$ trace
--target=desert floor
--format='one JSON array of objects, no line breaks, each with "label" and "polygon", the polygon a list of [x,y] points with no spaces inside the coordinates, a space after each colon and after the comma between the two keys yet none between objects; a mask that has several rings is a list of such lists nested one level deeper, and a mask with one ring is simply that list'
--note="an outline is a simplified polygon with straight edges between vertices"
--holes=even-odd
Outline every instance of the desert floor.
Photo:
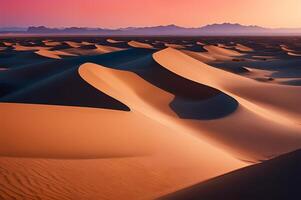
[{"label": "desert floor", "polygon": [[301,195],[297,186],[301,184],[301,136],[301,38],[295,37],[114,37],[42,37],[0,37],[0,199],[25,199],[128,200],[171,199],[179,200],[262,199],[300,199]]}]

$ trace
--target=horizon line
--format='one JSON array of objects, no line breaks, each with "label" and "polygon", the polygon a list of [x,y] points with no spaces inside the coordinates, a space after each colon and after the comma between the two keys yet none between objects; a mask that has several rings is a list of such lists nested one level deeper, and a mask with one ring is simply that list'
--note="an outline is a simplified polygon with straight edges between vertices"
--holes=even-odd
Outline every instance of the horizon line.
[{"label": "horizon line", "polygon": [[54,28],[58,29],[71,28],[84,28],[103,29],[107,29],[114,30],[130,28],[146,28],[157,27],[164,26],[162,27],[170,26],[174,26],[182,28],[188,28],[186,29],[193,28],[200,28],[211,25],[218,25],[229,24],[233,25],[250,26],[263,28],[270,29],[301,29],[301,27],[269,27],[252,24],[243,24],[235,22],[225,22],[221,23],[213,23],[205,24],[198,26],[190,27],[178,25],[174,23],[157,25],[141,26],[133,26],[117,27],[113,28],[97,26],[94,27],[90,26],[61,26],[61,27],[42,25],[38,25],[18,26],[0,26],[0,28],[20,28],[39,27]]}]

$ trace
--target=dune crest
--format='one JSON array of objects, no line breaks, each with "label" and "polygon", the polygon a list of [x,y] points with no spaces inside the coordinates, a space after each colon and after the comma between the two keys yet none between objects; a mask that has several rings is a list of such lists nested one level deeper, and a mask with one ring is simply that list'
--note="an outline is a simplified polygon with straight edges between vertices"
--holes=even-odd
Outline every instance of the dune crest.
[{"label": "dune crest", "polygon": [[[167,69],[179,75],[189,79],[218,89],[236,99],[240,105],[239,110],[229,116],[219,120],[210,122],[195,122],[194,126],[200,128],[202,127],[203,133],[210,133],[209,135],[205,134],[217,141],[222,143],[226,146],[231,146],[236,148],[236,153],[243,158],[248,156],[259,159],[263,159],[266,157],[275,156],[298,148],[301,144],[300,125],[300,110],[298,101],[301,97],[300,89],[288,86],[274,85],[256,82],[256,81],[209,66],[186,55],[175,49],[169,48],[153,54],[154,59],[161,65]],[[235,130],[226,125],[235,123],[239,118],[240,124],[235,125],[240,128]],[[231,142],[231,139],[220,135],[221,131],[238,139]],[[239,140],[240,130],[244,130],[243,133],[245,140]],[[260,135],[261,141],[257,141],[254,137],[254,132]],[[278,95],[280,91],[288,96],[279,97]],[[261,96],[254,95],[253,88],[257,88],[255,92]],[[224,127],[222,130],[217,127]],[[263,146],[259,145],[261,142]]]},{"label": "dune crest", "polygon": [[120,43],[124,41],[122,41],[110,39],[105,40],[110,43]]},{"label": "dune crest", "polygon": [[235,48],[238,50],[245,52],[252,52],[255,51],[251,48],[241,44],[236,44]]},{"label": "dune crest", "polygon": [[135,48],[142,48],[149,49],[153,49],[155,48],[151,45],[150,44],[136,41],[131,40],[133,41],[128,42],[128,45]]},{"label": "dune crest", "polygon": [[114,47],[110,46],[104,45],[95,44],[95,47],[96,45],[98,51],[105,53],[108,53],[117,51],[126,50],[123,48]]},{"label": "dune crest", "polygon": [[218,60],[224,61],[225,60],[232,60],[233,58],[243,56],[244,54],[238,52],[233,50],[227,49],[226,48],[212,45],[205,45],[203,48],[208,51],[208,52],[210,55],[211,56]]},{"label": "dune crest", "polygon": [[41,56],[47,57],[48,58],[59,59],[63,58],[60,56],[78,56],[74,54],[61,51],[53,51],[42,49],[39,50],[35,52],[35,53]]},{"label": "dune crest", "polygon": [[50,49],[50,47],[34,46],[25,46],[18,44],[14,45],[13,46],[14,50],[19,51],[31,51],[46,50]]}]

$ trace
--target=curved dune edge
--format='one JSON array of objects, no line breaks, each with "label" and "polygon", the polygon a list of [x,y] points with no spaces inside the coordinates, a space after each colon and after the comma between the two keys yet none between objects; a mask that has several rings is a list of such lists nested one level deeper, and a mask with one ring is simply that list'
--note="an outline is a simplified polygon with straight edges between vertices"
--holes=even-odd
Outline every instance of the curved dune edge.
[{"label": "curved dune edge", "polygon": [[122,41],[110,39],[105,40],[110,43],[114,43],[112,44],[124,42],[125,41]]},{"label": "curved dune edge", "polygon": [[243,67],[248,70],[247,74],[244,76],[254,79],[260,78],[265,79],[271,78],[273,73],[278,72],[276,71],[270,70],[254,69],[256,68]]},{"label": "curved dune edge", "polygon": [[95,44],[95,45],[97,48],[97,50],[103,53],[109,53],[123,50],[127,50],[125,48],[121,48],[115,47],[104,45]]},{"label": "curved dune edge", "polygon": [[196,44],[197,44],[201,46],[205,46],[206,44],[202,42],[197,41]]},{"label": "curved dune edge", "polygon": [[[176,134],[178,132],[189,131],[189,128],[180,123],[181,119],[178,118],[168,105],[174,96],[150,84],[137,75],[132,72],[128,72],[124,71],[107,68],[93,63],[85,63],[79,69],[79,73],[82,78],[94,87],[112,97],[117,99],[130,107],[132,112],[136,113],[136,112],[146,116],[151,119],[170,128],[174,131],[179,130],[173,133]],[[206,144],[213,148],[217,148],[210,145]]]},{"label": "curved dune edge", "polygon": [[83,49],[76,47],[78,48],[72,48],[60,50],[60,52],[67,53],[65,54],[80,55],[97,55],[114,52],[119,51],[126,50],[125,48],[111,47],[113,46],[103,45],[95,44],[94,43],[95,47],[94,49]]},{"label": "curved dune edge", "polygon": [[212,45],[206,45],[202,47],[206,50],[207,50],[211,57],[215,58],[217,60],[224,61],[231,60],[236,57],[239,57],[244,55],[246,55],[233,50],[227,49],[226,48]]},{"label": "curved dune edge", "polygon": [[[242,153],[242,158],[252,157],[255,159],[264,159],[297,149],[301,144],[300,126],[298,125],[300,113],[297,99],[300,99],[300,89],[288,86],[266,84],[262,83],[211,67],[192,58],[174,49],[169,48],[153,54],[154,59],[165,68],[179,75],[189,79],[218,89],[236,99],[241,105],[238,111],[222,119],[216,120],[213,122],[192,122],[190,127],[192,127],[204,130],[198,134],[205,135],[214,140],[222,143],[226,146],[236,149],[234,152],[241,155]],[[278,96],[280,90],[293,98],[281,97]],[[234,128],[228,125],[233,124],[237,121],[241,122]],[[255,96],[254,94],[254,88],[257,88]],[[243,134],[244,139],[239,136]],[[282,99],[273,99],[276,97]],[[182,66],[190,66],[185,68]],[[257,138],[261,138],[259,142]]]},{"label": "curved dune edge", "polygon": [[15,45],[13,44],[15,43],[7,42],[3,42],[4,45],[8,47]]},{"label": "curved dune edge", "polygon": [[197,52],[186,50],[182,50],[180,51],[196,59],[206,63],[216,61],[217,59],[212,56],[211,55],[209,52]]},{"label": "curved dune edge", "polygon": [[65,43],[71,47],[74,48],[78,48],[82,46],[83,44],[79,42],[68,41],[64,41],[64,43]]},{"label": "curved dune edge", "polygon": [[133,41],[128,42],[128,45],[135,48],[142,48],[149,49],[153,49],[155,48],[151,45],[146,43],[135,41],[131,40]]},{"label": "curved dune edge", "polygon": [[295,56],[300,57],[301,55],[301,54],[291,52],[287,52],[287,54],[291,56]]},{"label": "curved dune edge", "polygon": [[252,52],[255,50],[251,48],[241,44],[236,44],[235,48],[238,50],[245,52]]},{"label": "curved dune edge", "polygon": [[286,45],[280,45],[280,47],[283,51],[288,52],[293,52],[295,51],[291,49]]},{"label": "curved dune edge", "polygon": [[61,59],[62,57],[60,56],[78,56],[74,54],[61,51],[53,51],[42,49],[39,50],[35,52],[35,53],[39,55],[44,57],[56,59]]},{"label": "curved dune edge", "polygon": [[173,48],[178,49],[182,49],[186,47],[184,45],[169,43],[164,43],[164,46]]},{"label": "curved dune edge", "polygon": [[50,46],[53,47],[57,46],[62,45],[62,43],[57,41],[45,40],[43,41],[42,41],[46,46]]},{"label": "curved dune edge", "polygon": [[25,46],[18,44],[14,45],[12,45],[15,51],[35,51],[42,50],[46,50],[50,49],[50,47],[34,46]]},{"label": "curved dune edge", "polygon": [[[299,122],[298,118],[301,114],[301,109],[297,100],[301,97],[300,88],[293,87],[289,86],[275,85],[262,83],[228,72],[212,67],[193,58],[177,50],[170,48],[154,53],[153,58],[162,66],[179,75],[189,79],[218,89],[224,92],[238,97],[253,103],[265,105],[261,107],[273,107],[274,109],[267,111],[274,113],[273,110],[280,112],[276,118],[284,120],[283,115],[287,117],[290,116],[290,120],[295,122]],[[284,92],[286,95],[279,97],[278,92]],[[191,68],[179,68],[184,65]],[[256,92],[250,89],[252,88],[257,88]],[[172,57],[174,59],[168,59],[168,56]],[[172,63],[172,61],[177,61],[179,62]],[[206,75],[204,74],[210,74],[210,77]],[[194,71],[195,69],[195,73],[191,73]],[[269,93],[265,92],[269,90]],[[293,118],[297,118],[294,121]],[[285,120],[287,123],[289,120]]]}]

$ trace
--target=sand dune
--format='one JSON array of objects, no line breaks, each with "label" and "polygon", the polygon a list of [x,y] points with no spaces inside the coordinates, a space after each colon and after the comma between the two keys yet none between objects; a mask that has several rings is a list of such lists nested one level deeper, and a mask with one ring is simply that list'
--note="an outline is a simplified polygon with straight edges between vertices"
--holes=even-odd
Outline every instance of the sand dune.
[{"label": "sand dune", "polygon": [[203,46],[207,45],[206,44],[202,42],[197,41],[196,44]]},{"label": "sand dune", "polygon": [[287,52],[288,55],[293,56],[298,56],[296,57],[301,56],[301,54],[291,52]]},{"label": "sand dune", "polygon": [[35,52],[35,53],[41,56],[47,57],[48,58],[61,59],[61,56],[77,56],[77,55],[61,51],[53,51],[42,49],[41,51],[41,49]]},{"label": "sand dune", "polygon": [[105,53],[109,53],[117,51],[125,50],[126,49],[115,47],[109,46],[96,44],[95,46],[96,46],[98,51]]},{"label": "sand dune", "polygon": [[236,44],[235,48],[238,50],[245,52],[252,52],[255,51],[251,48],[241,44]]},{"label": "sand dune", "polygon": [[105,40],[110,43],[120,43],[124,41],[122,41],[110,39]]},{"label": "sand dune", "polygon": [[61,45],[63,43],[60,42],[48,40],[44,40],[43,43],[47,46],[51,46],[52,47]]},{"label": "sand dune", "polygon": [[280,45],[281,49],[286,52],[293,52],[295,51],[291,49],[286,45]]},{"label": "sand dune", "polygon": [[[193,124],[199,129],[201,128],[205,131],[198,133],[214,138],[233,151],[244,159],[263,159],[267,157],[278,155],[295,149],[300,146],[300,116],[300,112],[299,101],[301,92],[299,88],[261,83],[227,72],[213,68],[190,57],[174,49],[169,48],[154,54],[154,59],[160,64],[169,70],[177,74],[194,81],[216,88],[235,98],[240,104],[240,108],[233,114],[220,120],[207,122],[200,122]],[[240,123],[234,129],[226,125],[235,123],[239,119]],[[222,127],[224,133],[226,132],[229,137],[220,135],[218,132],[222,131],[217,127]],[[240,140],[241,129],[244,129],[244,139]],[[279,91],[287,95],[279,97]],[[253,87],[256,87],[256,95],[254,95]],[[256,140],[258,136],[262,139],[260,141]],[[254,133],[260,134],[254,138]],[[184,68],[181,66],[189,66],[189,68]],[[236,138],[231,143],[232,137]],[[237,142],[239,139],[241,147]],[[229,127],[228,131],[224,128]]]},{"label": "sand dune", "polygon": [[82,46],[83,44],[79,42],[67,41],[63,42],[65,43],[71,47],[73,48],[77,48]]},{"label": "sand dune", "polygon": [[214,57],[215,59],[223,61],[224,60],[232,60],[233,58],[243,56],[244,54],[238,52],[233,50],[227,49],[225,48],[212,45],[205,45],[203,48],[209,52],[210,56]]},{"label": "sand dune", "polygon": [[299,174],[301,154],[300,150],[283,155],[263,163],[244,168],[235,171],[195,185],[165,196],[159,199],[172,200],[185,200],[208,199],[212,200],[229,199],[258,199],[262,200],[269,199],[294,199],[298,198],[300,193],[298,185],[299,181]]},{"label": "sand dune", "polygon": [[248,70],[248,73],[244,76],[250,77],[248,78],[252,78],[256,80],[261,80],[265,81],[263,80],[270,81],[274,79],[272,78],[271,78],[273,73],[277,72],[278,71],[268,70],[257,69],[245,67],[244,68]]},{"label": "sand dune", "polygon": [[196,59],[206,63],[209,62],[216,61],[216,57],[215,59],[214,56],[213,56],[208,52],[196,52],[187,50],[183,50],[181,51],[188,55]]},{"label": "sand dune", "polygon": [[83,56],[86,55],[97,55],[101,54],[114,52],[118,51],[125,50],[125,48],[122,48],[110,46],[104,45],[94,44],[92,45],[86,45],[90,47],[88,48],[78,47],[66,49],[61,50],[59,51],[64,52],[68,54],[79,55]]},{"label": "sand dune", "polygon": [[49,47],[35,46],[25,46],[18,44],[14,45],[13,44],[14,50],[19,51],[30,51],[41,50],[45,50],[49,49]]},{"label": "sand dune", "polygon": [[3,42],[4,45],[9,47],[14,45],[14,43],[8,42]]},{"label": "sand dune", "polygon": [[186,46],[177,44],[169,43],[165,43],[163,44],[167,47],[170,47],[178,49],[186,48],[184,47]]},{"label": "sand dune", "polygon": [[128,45],[135,48],[141,48],[152,49],[155,48],[151,45],[147,43],[144,43],[135,41],[131,41],[127,43],[129,44]]},{"label": "sand dune", "polygon": [[203,37],[200,43],[199,38],[163,37],[136,38],[124,36],[123,41],[99,37],[43,37],[1,39],[1,45],[6,49],[0,52],[0,199],[34,199],[39,200],[60,199],[130,199],[145,200],[161,198],[168,199],[231,199],[252,198],[265,199],[295,193],[297,187],[299,151],[284,155],[301,147],[301,86],[300,59],[298,55],[301,43],[298,38]]}]

